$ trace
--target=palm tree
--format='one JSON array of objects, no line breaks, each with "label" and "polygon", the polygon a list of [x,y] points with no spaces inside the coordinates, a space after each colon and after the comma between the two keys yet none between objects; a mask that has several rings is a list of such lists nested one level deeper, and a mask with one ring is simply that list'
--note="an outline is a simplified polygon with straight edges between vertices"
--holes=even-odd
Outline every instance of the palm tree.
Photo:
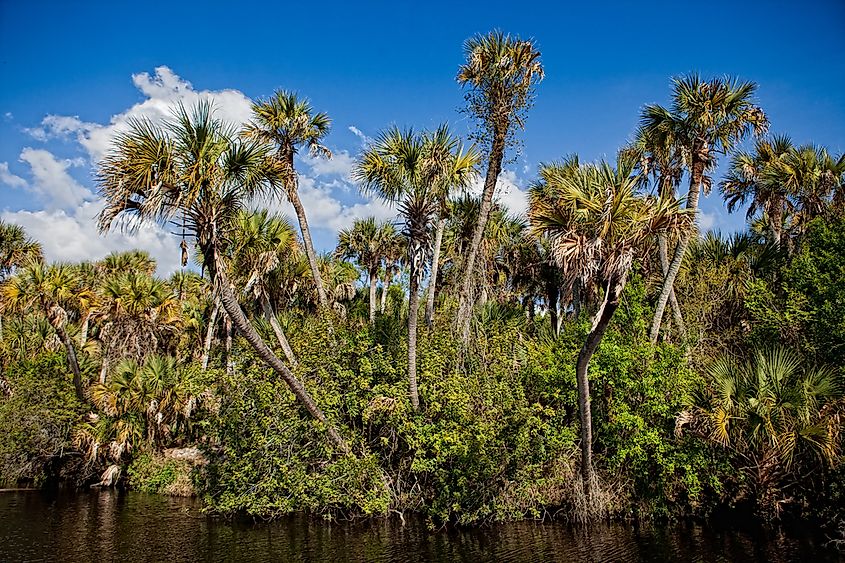
[{"label": "palm tree", "polygon": [[432,187],[438,200],[436,229],[434,242],[429,285],[426,302],[425,317],[426,324],[430,329],[433,323],[435,299],[442,243],[447,220],[449,199],[456,190],[466,190],[477,175],[476,168],[481,158],[474,146],[465,150],[457,137],[453,137],[446,125],[442,125],[426,136],[424,143],[424,158],[431,168],[429,174],[434,180]]},{"label": "palm tree", "polygon": [[0,220],[0,282],[16,270],[31,261],[38,261],[44,259],[41,245],[27,236],[23,227]]},{"label": "palm tree", "polygon": [[381,133],[371,146],[360,156],[353,171],[353,176],[365,192],[374,192],[385,201],[399,204],[399,210],[405,225],[404,231],[408,239],[408,254],[410,273],[410,285],[408,319],[408,361],[409,395],[414,409],[418,409],[419,405],[416,372],[416,351],[419,293],[419,287],[425,272],[426,261],[431,249],[431,224],[437,210],[438,200],[430,174],[431,166],[426,161],[425,135],[417,134],[410,129],[403,131],[394,127]]},{"label": "palm tree", "polygon": [[47,266],[41,261],[30,262],[14,276],[2,285],[2,310],[23,313],[37,308],[44,314],[67,350],[68,363],[72,372],[75,391],[78,398],[84,401],[84,389],[81,372],[73,342],[67,330],[69,308],[76,307],[93,297],[81,287],[75,273],[71,267],[61,264]]},{"label": "palm tree", "polygon": [[789,188],[772,170],[788,154],[795,149],[791,141],[787,136],[775,136],[771,139],[757,139],[753,153],[742,151],[736,153],[732,156],[729,169],[725,177],[720,183],[720,190],[730,213],[738,207],[749,203],[746,216],[749,220],[756,215],[758,211],[762,211],[774,244],[780,246],[785,219],[792,210]]},{"label": "palm tree", "polygon": [[785,348],[775,347],[768,349],[756,349],[747,361],[735,360],[732,355],[720,357],[711,364],[705,372],[707,387],[695,395],[688,409],[680,414],[676,423],[676,431],[681,432],[685,427],[738,455],[755,489],[755,497],[765,510],[779,505],[773,497],[778,483],[800,462],[803,455],[811,454],[811,463],[817,464],[816,458],[831,465],[837,461],[838,451],[840,414],[835,407],[843,392],[834,369],[810,366],[797,354]]},{"label": "palm tree", "polygon": [[[640,170],[645,178],[652,176],[656,183],[656,192],[662,197],[676,198],[676,191],[682,179],[684,159],[681,148],[676,142],[671,132],[664,129],[649,129],[639,128],[633,146],[628,149],[634,151],[632,155],[640,158]],[[675,322],[682,341],[686,340],[686,329],[678,300],[673,286],[669,296],[669,302],[672,309]],[[663,279],[667,275],[669,267],[668,252],[668,246],[669,242],[665,233],[659,233],[658,238],[658,253]]]},{"label": "palm tree", "polygon": [[[757,134],[765,132],[768,122],[762,110],[751,102],[757,84],[728,78],[703,81],[697,74],[673,79],[673,102],[671,110],[655,104],[646,106],[641,113],[641,130],[646,137],[663,137],[667,139],[667,144],[678,146],[689,173],[690,185],[685,207],[692,213],[696,212],[701,189],[709,190],[711,181],[706,173],[717,165],[717,154],[728,152],[752,130]],[[658,298],[650,331],[650,339],[653,343],[657,341],[664,311],[692,234],[690,230],[678,241]]]},{"label": "palm tree", "polygon": [[646,253],[649,243],[657,233],[689,230],[690,214],[682,211],[674,198],[657,198],[639,193],[641,181],[634,173],[635,161],[621,157],[616,169],[606,163],[580,166],[576,173],[562,173],[554,164],[541,167],[539,181],[530,189],[528,213],[532,229],[535,234],[549,237],[555,262],[570,286],[577,278],[589,282],[594,278],[605,286],[603,299],[593,319],[592,326],[578,356],[576,369],[581,427],[582,476],[585,495],[589,500],[592,477],[592,436],[588,371],[589,362],[599,344],[620,301],[633,261]]},{"label": "palm tree", "polygon": [[117,273],[107,278],[100,289],[101,299],[96,315],[101,324],[99,338],[102,343],[102,361],[99,381],[104,384],[110,366],[117,360],[127,358],[142,362],[151,354],[158,352],[166,337],[176,334],[182,326],[181,305],[168,283],[143,272],[129,270],[123,273]]},{"label": "palm tree", "polygon": [[265,318],[269,322],[278,342],[290,364],[295,367],[298,363],[273,308],[268,287],[270,274],[284,261],[291,260],[298,250],[298,243],[292,226],[283,217],[271,214],[266,210],[251,212],[241,210],[236,215],[234,221],[233,246],[231,250],[232,271],[244,280],[244,293],[252,292],[259,304]]},{"label": "palm tree", "polygon": [[317,255],[314,248],[304,208],[298,194],[298,179],[294,164],[294,158],[300,147],[307,146],[313,156],[323,155],[331,159],[331,153],[321,142],[328,132],[332,122],[326,113],[315,113],[310,103],[306,100],[300,99],[295,93],[279,90],[269,100],[253,103],[252,107],[253,119],[244,129],[244,135],[274,146],[275,150],[274,157],[282,168],[282,181],[285,195],[293,206],[298,219],[307,256],[318,295],[320,306],[325,309],[328,305],[328,300],[317,264]]},{"label": "palm tree", "polygon": [[542,79],[544,74],[539,52],[533,41],[505,35],[500,31],[493,31],[485,35],[477,35],[467,40],[464,46],[466,61],[459,69],[457,80],[462,86],[470,88],[466,95],[467,111],[479,121],[481,131],[478,135],[479,139],[487,148],[488,162],[480,210],[468,254],[463,265],[464,269],[459,291],[460,303],[457,320],[464,342],[468,340],[471,312],[474,304],[473,283],[475,265],[492,206],[497,181],[508,142],[515,133],[515,129],[524,127],[525,113],[533,98],[533,87]]},{"label": "palm tree", "polygon": [[[42,247],[38,242],[28,238],[24,229],[18,225],[7,223],[0,219],[0,283],[17,269],[32,261],[38,261],[43,259]],[[0,338],[2,338],[2,315],[0,315]]]},{"label": "palm tree", "polygon": [[375,323],[376,307],[376,293],[379,273],[383,261],[395,234],[393,226],[390,222],[377,223],[374,218],[356,220],[351,228],[341,230],[338,235],[338,244],[334,255],[342,259],[354,259],[367,274],[369,283],[369,323]]},{"label": "palm tree", "polygon": [[227,250],[234,242],[230,240],[233,217],[257,194],[271,192],[278,184],[279,174],[291,174],[290,170],[280,169],[268,146],[254,140],[237,138],[233,129],[214,117],[210,104],[201,101],[190,113],[180,105],[169,120],[160,127],[145,119],[131,120],[128,130],[116,137],[107,156],[100,162],[97,177],[106,204],[100,216],[100,229],[106,231],[119,219],[133,226],[144,220],[167,221],[179,216],[195,240],[205,266],[214,280],[222,307],[234,325],[263,361],[282,379],[313,418],[325,425],[331,442],[344,453],[350,452],[349,446],[326,417],[302,383],[266,344],[244,314],[234,290],[224,258]]}]

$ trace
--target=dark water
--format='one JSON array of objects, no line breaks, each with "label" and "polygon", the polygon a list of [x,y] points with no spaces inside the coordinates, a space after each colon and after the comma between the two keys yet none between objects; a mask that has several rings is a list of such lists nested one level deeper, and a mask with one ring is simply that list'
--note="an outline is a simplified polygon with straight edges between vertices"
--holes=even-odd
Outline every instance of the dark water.
[{"label": "dark water", "polygon": [[403,527],[398,519],[332,524],[308,517],[292,517],[270,524],[238,523],[204,516],[197,501],[132,493],[107,492],[71,493],[13,492],[0,493],[0,561],[122,561],[280,561],[303,562],[384,561],[410,562],[555,561],[635,562],[702,561],[736,562],[839,561],[838,555],[823,548],[824,538],[812,540],[806,535],[746,530],[721,530],[710,525],[685,524],[643,527],[621,524],[593,527],[587,530],[560,524],[518,523],[467,530],[430,532],[421,521],[411,520]]}]

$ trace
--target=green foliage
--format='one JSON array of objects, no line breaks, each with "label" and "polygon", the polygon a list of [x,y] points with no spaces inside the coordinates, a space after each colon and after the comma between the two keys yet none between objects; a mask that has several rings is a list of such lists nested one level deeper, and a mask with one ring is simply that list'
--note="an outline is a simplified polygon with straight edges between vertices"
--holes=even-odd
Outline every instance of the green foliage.
[{"label": "green foliage", "polygon": [[9,389],[9,395],[0,395],[0,461],[0,481],[13,485],[20,480],[31,480],[38,484],[50,477],[63,475],[68,468],[68,464],[80,459],[72,444],[72,429],[81,417],[84,407],[76,398],[67,365],[62,353],[44,353],[32,359],[13,362],[4,373]]},{"label": "green foliage", "polygon": [[131,488],[142,492],[162,494],[168,494],[176,496],[191,496],[194,492],[191,482],[191,468],[187,462],[168,459],[161,456],[144,453],[135,458],[129,466],[127,471]]},{"label": "green foliage", "polygon": [[845,366],[845,264],[845,217],[827,219],[816,219],[809,224],[808,230],[793,258],[783,271],[781,278],[775,281],[759,281],[751,286],[747,302],[754,324],[754,337],[757,342],[781,341],[826,364],[834,366]]}]

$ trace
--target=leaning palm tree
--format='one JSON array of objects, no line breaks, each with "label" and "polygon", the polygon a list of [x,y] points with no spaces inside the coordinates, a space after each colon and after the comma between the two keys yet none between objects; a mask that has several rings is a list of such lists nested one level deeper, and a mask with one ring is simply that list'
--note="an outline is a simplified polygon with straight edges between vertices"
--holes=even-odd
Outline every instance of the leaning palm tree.
[{"label": "leaning palm tree", "polygon": [[404,131],[394,127],[381,133],[371,146],[360,156],[353,171],[353,176],[365,192],[373,192],[387,202],[398,203],[408,239],[408,256],[410,271],[410,285],[408,319],[408,364],[409,394],[414,410],[419,407],[416,371],[416,347],[420,284],[425,272],[426,262],[431,246],[431,227],[438,203],[437,194],[433,188],[435,184],[429,174],[430,164],[426,162],[425,135],[420,135],[409,129]]},{"label": "leaning palm tree", "polygon": [[[641,113],[641,131],[648,137],[667,137],[672,144],[679,147],[689,173],[690,183],[686,206],[692,213],[696,212],[701,190],[709,191],[711,180],[706,174],[716,166],[718,153],[727,153],[752,130],[757,134],[765,132],[768,122],[762,110],[751,102],[757,84],[728,78],[703,81],[697,74],[673,79],[673,101],[671,110],[656,104],[646,106]],[[679,240],[663,281],[650,330],[650,341],[656,342],[659,334],[664,311],[692,234],[691,230]]]},{"label": "leaning palm tree", "polygon": [[462,86],[470,88],[466,94],[467,110],[479,123],[480,131],[477,138],[487,149],[488,162],[480,210],[467,256],[463,264],[463,273],[459,287],[460,303],[457,322],[464,341],[468,339],[472,308],[474,304],[473,283],[476,262],[492,206],[498,177],[501,170],[506,147],[518,128],[524,128],[525,112],[532,102],[534,86],[542,79],[544,74],[539,52],[533,41],[505,35],[500,31],[493,31],[485,35],[477,35],[467,40],[464,46],[466,61],[459,69],[457,80]]},{"label": "leaning palm tree", "polygon": [[116,222],[130,229],[146,219],[161,222],[181,218],[200,251],[203,267],[207,268],[219,294],[222,308],[259,357],[281,378],[313,418],[325,425],[330,441],[344,453],[350,452],[349,446],[326,417],[303,384],[265,343],[240,306],[224,257],[231,245],[232,223],[235,215],[259,194],[272,194],[282,178],[291,173],[290,169],[276,160],[268,146],[255,140],[238,138],[233,129],[215,117],[210,103],[200,102],[190,112],[179,105],[172,118],[159,127],[145,118],[131,121],[127,130],[116,137],[106,157],[100,162],[97,176],[105,206],[99,218],[101,231],[108,231]]},{"label": "leaning palm tree", "polygon": [[690,214],[680,209],[677,200],[640,194],[641,180],[634,174],[635,164],[633,159],[620,158],[616,169],[606,163],[579,166],[577,172],[567,171],[563,173],[554,164],[541,167],[539,181],[530,189],[528,214],[533,233],[550,238],[553,257],[566,283],[571,286],[578,279],[588,283],[594,279],[604,286],[604,295],[586,339],[578,355],[576,369],[581,425],[582,478],[585,495],[589,500],[592,480],[592,437],[588,367],[591,358],[601,341],[618,306],[634,260],[644,255],[655,235],[662,232],[690,231]]},{"label": "leaning palm tree", "polygon": [[[662,197],[676,197],[676,191],[682,179],[684,159],[682,149],[676,141],[671,130],[663,129],[649,129],[639,128],[634,144],[628,150],[633,151],[632,155],[640,158],[640,170],[645,178],[653,177],[656,184],[656,192]],[[673,287],[669,296],[669,302],[671,306],[675,323],[682,341],[686,340],[686,328],[678,301]],[[658,236],[658,254],[663,278],[667,275],[669,267],[668,250],[669,242],[665,234],[661,232]]]},{"label": "leaning palm tree", "polygon": [[44,314],[65,347],[73,378],[73,384],[78,398],[84,401],[84,386],[75,347],[67,329],[69,315],[67,310],[84,307],[85,302],[93,298],[79,283],[74,271],[71,267],[62,264],[46,265],[40,261],[29,263],[14,276],[2,285],[0,311],[22,313],[37,310]]},{"label": "leaning palm tree", "polygon": [[254,103],[252,107],[253,116],[251,122],[244,128],[244,135],[261,141],[275,147],[274,157],[281,166],[284,192],[288,200],[294,208],[300,227],[305,248],[319,300],[320,307],[325,309],[328,305],[328,300],[317,264],[317,255],[314,248],[304,208],[298,194],[298,179],[294,164],[294,158],[301,146],[307,146],[313,156],[325,156],[331,159],[331,152],[321,142],[328,132],[332,122],[326,113],[315,113],[309,102],[298,97],[295,93],[279,90],[268,100]]}]

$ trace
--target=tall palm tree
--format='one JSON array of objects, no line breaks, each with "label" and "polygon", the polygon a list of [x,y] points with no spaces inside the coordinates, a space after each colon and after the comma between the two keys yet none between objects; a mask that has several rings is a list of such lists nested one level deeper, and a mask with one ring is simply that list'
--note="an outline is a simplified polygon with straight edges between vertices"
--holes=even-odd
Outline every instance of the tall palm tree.
[{"label": "tall palm tree", "polygon": [[408,363],[409,395],[414,409],[420,408],[416,373],[416,349],[420,283],[425,273],[426,261],[431,249],[431,224],[437,210],[438,198],[429,174],[430,164],[426,162],[425,135],[420,135],[409,129],[404,131],[394,127],[383,132],[359,158],[353,171],[353,176],[365,192],[374,192],[385,201],[398,204],[408,242],[408,256],[410,272],[410,285],[408,319]]},{"label": "tall palm tree", "polygon": [[281,378],[313,418],[325,425],[330,441],[343,452],[349,453],[349,447],[303,385],[262,339],[241,308],[224,260],[227,250],[234,241],[230,240],[233,217],[258,193],[272,193],[280,177],[291,173],[290,169],[279,166],[268,146],[255,140],[237,138],[233,129],[214,117],[211,105],[201,101],[190,112],[180,105],[169,120],[160,127],[145,119],[131,120],[128,130],[116,136],[107,155],[100,163],[97,175],[105,206],[99,218],[101,230],[106,231],[119,219],[133,226],[144,220],[166,221],[177,217],[183,219],[187,230],[194,238],[202,259],[216,285],[222,307],[234,325],[263,361]]},{"label": "tall palm tree", "polygon": [[480,155],[473,146],[465,149],[458,138],[453,136],[446,125],[442,125],[426,136],[424,143],[424,158],[431,168],[428,173],[434,181],[432,188],[435,192],[437,200],[437,216],[429,285],[426,302],[425,321],[429,329],[433,324],[437,279],[438,279],[441,250],[448,212],[448,201],[454,192],[467,189],[477,176],[476,167],[480,161]]},{"label": "tall palm tree", "polygon": [[265,318],[270,325],[285,356],[293,367],[298,363],[276,315],[270,299],[269,282],[270,274],[279,267],[283,261],[291,260],[298,250],[298,242],[292,226],[283,217],[270,214],[266,209],[253,212],[240,210],[235,217],[233,226],[234,230],[231,254],[231,264],[233,272],[244,281],[244,293],[253,293]]},{"label": "tall palm tree", "polygon": [[379,223],[373,218],[355,220],[352,227],[340,231],[338,235],[338,244],[334,254],[341,259],[354,259],[367,273],[369,285],[369,322],[374,324],[377,306],[376,299],[378,275],[395,233],[393,226],[390,222]]},{"label": "tall palm tree", "polygon": [[[768,123],[764,112],[751,102],[757,85],[728,78],[717,78],[704,82],[697,74],[673,79],[673,102],[670,110],[656,104],[646,106],[641,113],[641,131],[648,137],[667,137],[668,143],[679,147],[689,173],[690,185],[685,207],[692,213],[696,212],[701,189],[709,190],[712,181],[706,174],[716,166],[718,153],[727,153],[752,130],[757,134],[765,133]],[[650,331],[650,341],[656,342],[659,334],[664,311],[692,234],[690,230],[678,241],[658,298]]]},{"label": "tall palm tree", "polygon": [[69,315],[68,309],[79,307],[79,304],[93,297],[81,287],[73,269],[63,264],[46,265],[39,260],[28,264],[2,285],[2,312],[10,311],[22,313],[36,309],[44,314],[65,347],[73,378],[73,384],[78,398],[84,401],[84,386],[76,351],[67,329]]},{"label": "tall palm tree", "polygon": [[525,113],[533,98],[533,88],[543,77],[544,73],[539,53],[533,41],[510,36],[498,31],[493,31],[485,35],[477,35],[467,40],[464,46],[466,61],[459,69],[457,81],[466,88],[467,111],[479,121],[480,127],[479,139],[487,149],[488,162],[480,210],[469,250],[463,265],[463,273],[459,289],[460,303],[457,322],[464,341],[469,337],[470,319],[474,303],[473,278],[477,258],[492,206],[497,182],[508,141],[513,137],[516,129],[524,127]]},{"label": "tall palm tree", "polygon": [[[653,177],[656,183],[656,192],[662,197],[676,197],[676,191],[682,179],[684,159],[681,147],[677,144],[671,131],[664,129],[652,129],[646,130],[640,127],[633,145],[628,150],[634,150],[633,156],[640,157],[640,169],[643,174],[644,178]],[[675,322],[682,341],[686,340],[686,328],[678,301],[673,287],[669,296],[669,301]],[[658,238],[658,254],[663,278],[667,275],[669,267],[668,250],[669,242],[665,233],[659,233]]]},{"label": "tall palm tree", "polygon": [[680,209],[677,200],[640,194],[641,179],[635,175],[635,160],[621,158],[616,169],[606,163],[580,166],[577,173],[561,173],[554,165],[541,167],[539,181],[530,189],[528,215],[534,234],[550,237],[554,259],[566,281],[571,285],[577,278],[589,282],[595,278],[604,286],[604,295],[586,339],[578,355],[576,370],[581,428],[582,476],[585,495],[589,499],[591,495],[592,467],[592,435],[588,370],[590,359],[601,341],[618,306],[633,262],[647,252],[648,246],[657,233],[689,230],[690,214]]},{"label": "tall palm tree", "polygon": [[257,102],[252,105],[253,118],[243,131],[247,137],[256,139],[275,147],[274,157],[283,169],[282,180],[285,195],[294,208],[300,227],[305,248],[321,307],[328,308],[328,300],[317,264],[317,255],[314,248],[304,208],[298,194],[298,179],[294,164],[294,158],[300,148],[306,146],[313,156],[323,156],[331,158],[331,152],[321,142],[329,132],[331,121],[326,113],[315,113],[310,103],[292,92],[279,90],[269,100]]}]

